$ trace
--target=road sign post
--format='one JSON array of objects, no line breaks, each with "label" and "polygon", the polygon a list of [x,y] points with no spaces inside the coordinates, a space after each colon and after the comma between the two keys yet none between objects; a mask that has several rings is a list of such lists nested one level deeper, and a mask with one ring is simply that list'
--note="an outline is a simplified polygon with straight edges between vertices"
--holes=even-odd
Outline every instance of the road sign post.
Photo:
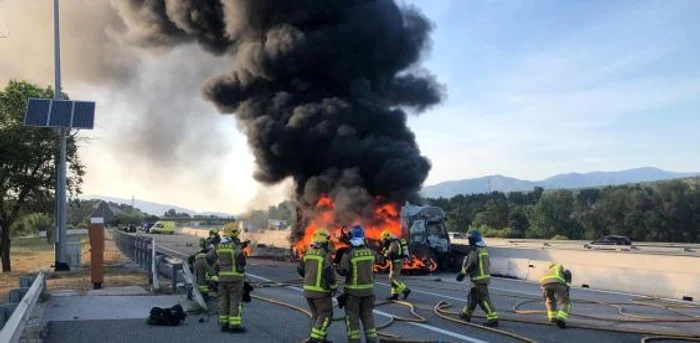
[{"label": "road sign post", "polygon": [[54,50],[55,76],[54,99],[45,99],[29,98],[24,120],[24,125],[45,128],[57,128],[59,135],[59,154],[56,169],[56,190],[55,223],[57,230],[55,234],[56,241],[55,250],[55,263],[54,267],[56,271],[70,270],[66,258],[66,228],[67,224],[66,211],[66,196],[67,178],[66,153],[67,137],[71,129],[92,129],[94,124],[95,102],[62,100],[61,93],[60,50],[59,19],[59,0],[54,0]]}]

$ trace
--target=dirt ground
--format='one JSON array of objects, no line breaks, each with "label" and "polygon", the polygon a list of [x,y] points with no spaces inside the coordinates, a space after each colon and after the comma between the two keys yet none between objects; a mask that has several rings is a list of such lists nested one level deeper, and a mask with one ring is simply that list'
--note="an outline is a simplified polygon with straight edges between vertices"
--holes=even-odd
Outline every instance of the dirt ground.
[{"label": "dirt ground", "polygon": [[[93,288],[90,276],[90,247],[86,237],[82,242],[81,260],[82,268],[65,272],[53,272],[51,267],[54,262],[54,246],[48,243],[45,238],[31,238],[13,239],[11,255],[13,271],[9,273],[0,273],[0,303],[6,303],[9,290],[19,287],[19,277],[29,272],[44,271],[47,278],[47,287],[49,291],[59,289],[70,289],[78,291],[82,294]],[[105,250],[104,254],[105,268],[103,287],[114,287],[134,285],[138,285],[148,288],[147,274],[140,270],[127,266],[128,259],[119,252],[110,235],[106,232],[105,239]]]}]

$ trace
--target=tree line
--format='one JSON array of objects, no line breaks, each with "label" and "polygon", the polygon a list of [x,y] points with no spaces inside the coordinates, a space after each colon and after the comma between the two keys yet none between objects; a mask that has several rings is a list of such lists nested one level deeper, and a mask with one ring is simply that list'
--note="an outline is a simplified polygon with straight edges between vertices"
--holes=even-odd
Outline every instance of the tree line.
[{"label": "tree line", "polygon": [[652,183],[569,190],[564,189],[547,191],[539,187],[529,192],[495,192],[483,194],[458,195],[451,198],[427,199],[428,203],[442,208],[446,212],[448,230],[463,232],[471,228],[479,228],[486,236],[508,238],[526,238],[595,239],[608,234],[623,235],[637,241],[679,242],[700,243],[700,177],[677,180],[663,181]]}]

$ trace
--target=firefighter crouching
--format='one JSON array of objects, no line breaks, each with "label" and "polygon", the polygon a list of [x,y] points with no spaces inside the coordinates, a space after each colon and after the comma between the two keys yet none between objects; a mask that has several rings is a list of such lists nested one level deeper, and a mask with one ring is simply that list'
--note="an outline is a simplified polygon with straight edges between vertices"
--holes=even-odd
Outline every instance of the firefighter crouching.
[{"label": "firefighter crouching", "polygon": [[374,271],[375,253],[366,246],[364,228],[360,225],[356,225],[350,228],[350,248],[343,256],[338,267],[338,273],[346,278],[344,289],[344,294],[338,297],[339,307],[345,306],[348,343],[359,343],[361,338],[360,321],[361,319],[367,343],[377,343],[377,332],[373,312],[375,299],[374,290]]},{"label": "firefighter crouching", "polygon": [[197,280],[198,288],[201,294],[206,297],[211,290],[209,284],[212,277],[216,275],[216,271],[214,270],[213,265],[215,262],[214,249],[213,245],[206,246],[206,242],[203,242],[201,249],[195,254],[193,266],[193,270]]},{"label": "firefighter crouching", "polygon": [[557,324],[561,329],[566,328],[566,322],[570,309],[570,302],[569,291],[572,279],[571,272],[565,268],[560,264],[554,263],[550,263],[548,270],[544,274],[540,281],[542,288],[549,321]]},{"label": "firefighter crouching", "polygon": [[337,284],[335,274],[329,254],[329,246],[330,232],[324,229],[319,229],[314,232],[311,246],[305,253],[297,268],[299,275],[303,277],[303,286],[304,294],[312,314],[311,319],[312,328],[308,342],[319,343],[325,342],[329,327],[332,322],[333,308],[332,297],[336,294]]},{"label": "firefighter crouching", "polygon": [[239,244],[238,237],[240,233],[240,229],[231,223],[225,225],[222,239],[215,251],[217,262],[215,268],[218,273],[218,280],[219,323],[221,331],[241,332],[245,331],[242,325],[242,303],[244,291],[244,276],[246,263],[246,259],[243,251]]},{"label": "firefighter crouching", "polygon": [[470,248],[469,252],[463,261],[462,268],[456,279],[460,281],[464,280],[465,276],[470,275],[471,285],[468,297],[468,302],[460,315],[462,319],[469,322],[474,310],[478,304],[486,314],[487,321],[486,325],[492,327],[498,327],[498,315],[489,295],[488,288],[490,281],[490,262],[488,252],[479,232],[475,230],[470,230],[467,237],[469,242]]},{"label": "firefighter crouching", "polygon": [[390,264],[390,269],[389,278],[391,286],[391,296],[386,299],[389,300],[398,300],[399,294],[402,294],[404,300],[408,297],[411,291],[400,279],[400,276],[403,264],[403,260],[408,257],[408,247],[405,239],[400,240],[388,230],[384,230],[381,234],[382,244],[382,255]]}]

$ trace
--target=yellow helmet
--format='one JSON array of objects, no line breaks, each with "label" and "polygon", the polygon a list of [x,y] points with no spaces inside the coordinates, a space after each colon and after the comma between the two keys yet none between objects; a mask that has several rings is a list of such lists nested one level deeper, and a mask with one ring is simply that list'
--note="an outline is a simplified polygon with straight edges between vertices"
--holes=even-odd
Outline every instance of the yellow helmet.
[{"label": "yellow helmet", "polygon": [[330,233],[328,230],[324,229],[318,229],[313,233],[312,240],[314,243],[325,244],[329,242],[330,237]]},{"label": "yellow helmet", "polygon": [[223,231],[223,235],[236,238],[240,235],[240,228],[234,223],[227,223],[224,227]]},{"label": "yellow helmet", "polygon": [[381,239],[384,240],[388,240],[394,238],[394,237],[393,233],[389,230],[384,230],[381,234]]}]

